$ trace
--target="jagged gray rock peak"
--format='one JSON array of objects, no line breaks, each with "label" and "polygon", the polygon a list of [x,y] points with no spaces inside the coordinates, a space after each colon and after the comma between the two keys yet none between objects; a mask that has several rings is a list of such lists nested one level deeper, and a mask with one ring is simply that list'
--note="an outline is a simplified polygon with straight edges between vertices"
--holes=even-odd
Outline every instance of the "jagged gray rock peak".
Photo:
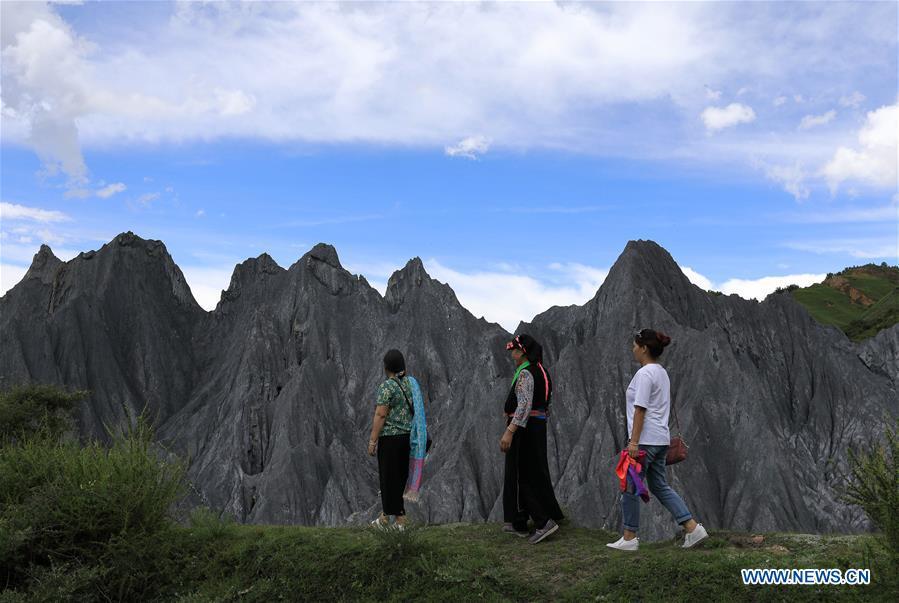
[{"label": "jagged gray rock peak", "polygon": [[33,258],[32,263],[23,280],[38,279],[45,284],[51,284],[57,270],[62,263],[60,259],[55,256],[49,246],[42,244],[38,251]]},{"label": "jagged gray rock peak", "polygon": [[[423,499],[412,514],[431,522],[500,520],[502,404],[514,369],[503,345],[510,335],[498,325],[476,318],[461,306],[450,287],[431,278],[417,257],[391,277],[384,298],[363,279],[344,270],[332,245],[318,244],[286,270],[265,253],[238,265],[214,312],[204,312],[193,299],[181,273],[161,243],[125,233],[97,250],[63,263],[42,246],[25,278],[0,300],[0,383],[47,382],[92,390],[79,412],[82,435],[103,438],[103,425],[120,423],[146,406],[157,422],[159,439],[174,452],[188,457],[195,502],[225,510],[245,522],[335,525],[359,521],[378,507],[376,462],[365,454],[376,386],[382,380],[381,357],[392,346],[404,351],[409,369],[423,384],[435,444],[428,462]],[[762,303],[710,294],[691,284],[665,249],[650,241],[630,241],[596,295],[586,305],[550,309],[518,328],[541,339],[556,386],[550,429],[550,466],[561,504],[578,524],[618,529],[617,484],[612,472],[615,454],[625,443],[624,390],[636,367],[629,352],[633,331],[646,326],[661,329],[675,340],[661,359],[670,372],[676,409],[691,452],[689,460],[670,469],[672,479],[698,517],[711,527],[746,530],[851,531],[864,527],[861,515],[838,499],[848,446],[876,438],[886,416],[899,414],[896,386],[897,327],[857,347],[836,330],[819,325],[788,296],[772,295]],[[645,508],[644,538],[670,537],[673,525],[657,503]]]}]

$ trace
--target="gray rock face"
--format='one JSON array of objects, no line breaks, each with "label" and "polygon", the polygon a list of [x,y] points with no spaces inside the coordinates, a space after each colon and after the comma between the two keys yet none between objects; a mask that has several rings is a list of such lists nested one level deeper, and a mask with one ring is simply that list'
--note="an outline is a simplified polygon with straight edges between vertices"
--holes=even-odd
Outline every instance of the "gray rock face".
[{"label": "gray rock face", "polygon": [[146,241],[128,232],[118,236],[99,250],[83,253],[68,262],[61,262],[48,247],[42,246],[22,281],[0,299],[0,384],[5,387],[24,381],[62,384],[94,391],[80,410],[79,422],[85,435],[103,438],[107,434],[103,424],[115,426],[145,410],[161,422],[185,404],[196,381],[193,338],[196,326],[206,313],[197,305],[184,278],[160,241]]},{"label": "gray rock face", "polygon": [[870,339],[864,341],[860,346],[859,356],[864,364],[874,372],[888,376],[895,385],[899,386],[899,324],[892,327],[885,329]]},{"label": "gray rock face", "polygon": [[[510,334],[464,310],[449,287],[430,278],[417,258],[391,277],[384,298],[365,281],[342,268],[334,247],[319,244],[286,270],[265,254],[238,265],[214,312],[204,312],[194,301],[182,275],[161,244],[126,233],[103,247],[63,263],[42,247],[25,279],[0,300],[0,382],[6,385],[29,380],[92,389],[79,415],[84,436],[103,437],[103,424],[117,424],[146,405],[157,420],[159,438],[174,452],[188,456],[195,501],[226,510],[245,522],[333,525],[362,520],[378,508],[376,461],[365,454],[383,353],[392,346],[404,351],[410,371],[422,382],[434,444],[426,469],[426,485],[414,515],[432,522],[500,520],[503,459],[497,444],[503,429],[502,405],[514,369],[503,347]],[[899,413],[895,384],[895,328],[887,343],[856,347],[837,331],[817,325],[789,296],[773,296],[761,303],[711,295],[691,285],[665,250],[650,242],[630,242],[594,299],[583,306],[551,309],[519,328],[541,339],[556,386],[549,442],[551,470],[562,507],[580,524],[618,528],[617,483],[610,469],[625,440],[624,390],[635,368],[630,351],[632,333],[643,326],[662,329],[675,339],[662,358],[671,375],[675,403],[690,450],[689,460],[670,469],[671,480],[700,519],[713,529],[839,531],[861,528],[861,517],[837,500],[848,445],[874,437],[885,413]],[[644,511],[643,537],[669,537],[674,525],[655,501]]]}]

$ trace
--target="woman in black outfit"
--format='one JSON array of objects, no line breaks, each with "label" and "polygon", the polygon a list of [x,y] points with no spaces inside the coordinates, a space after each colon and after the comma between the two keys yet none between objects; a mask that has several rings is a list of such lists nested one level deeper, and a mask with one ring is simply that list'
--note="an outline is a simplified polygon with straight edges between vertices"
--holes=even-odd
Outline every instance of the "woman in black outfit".
[{"label": "woman in black outfit", "polygon": [[557,522],[563,518],[552,486],[547,457],[547,412],[552,394],[552,381],[542,362],[542,346],[528,334],[521,334],[506,345],[516,365],[515,377],[504,407],[507,426],[500,442],[500,448],[506,454],[503,502],[505,524],[503,530],[523,537],[528,535],[528,517],[534,521],[535,531],[528,541],[535,545],[560,529]]}]

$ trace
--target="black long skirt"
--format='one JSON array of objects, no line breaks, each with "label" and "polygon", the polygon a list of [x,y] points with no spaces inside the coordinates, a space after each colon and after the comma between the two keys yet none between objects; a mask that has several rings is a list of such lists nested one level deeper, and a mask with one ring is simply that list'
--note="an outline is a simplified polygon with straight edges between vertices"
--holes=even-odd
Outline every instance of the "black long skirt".
[{"label": "black long skirt", "polygon": [[528,421],[526,428],[518,428],[515,433],[510,448],[506,453],[503,501],[504,521],[513,524],[516,530],[526,531],[529,517],[533,520],[536,528],[541,529],[550,518],[557,521],[564,518],[555,496],[548,466],[546,420],[531,417]]},{"label": "black long skirt", "polygon": [[410,440],[409,434],[400,435],[381,436],[378,441],[377,453],[381,499],[383,512],[386,515],[405,516],[403,496],[409,472]]}]

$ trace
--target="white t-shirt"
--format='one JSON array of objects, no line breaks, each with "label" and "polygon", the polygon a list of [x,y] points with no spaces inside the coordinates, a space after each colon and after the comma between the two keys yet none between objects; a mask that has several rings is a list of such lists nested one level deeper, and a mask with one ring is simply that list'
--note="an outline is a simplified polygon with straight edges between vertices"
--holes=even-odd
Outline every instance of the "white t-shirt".
[{"label": "white t-shirt", "polygon": [[670,397],[670,382],[667,372],[661,365],[653,363],[641,367],[634,376],[627,389],[626,394],[627,426],[629,438],[632,434],[635,406],[644,407],[646,411],[642,430],[639,439],[639,445],[670,445],[670,434],[668,426],[671,402]]}]

